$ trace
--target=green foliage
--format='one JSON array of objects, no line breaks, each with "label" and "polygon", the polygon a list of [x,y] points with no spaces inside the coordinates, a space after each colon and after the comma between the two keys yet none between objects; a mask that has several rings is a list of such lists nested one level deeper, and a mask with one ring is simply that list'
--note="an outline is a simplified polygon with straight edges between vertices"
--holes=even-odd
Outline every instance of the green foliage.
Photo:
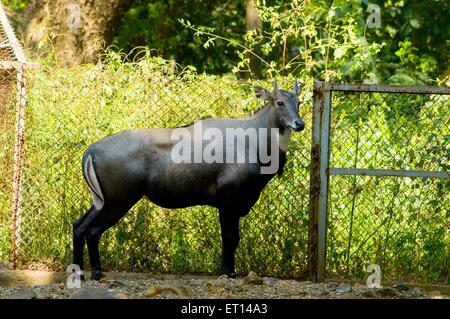
[{"label": "green foliage", "polygon": [[[132,58],[139,54],[135,47],[148,47],[154,49],[157,55],[173,60],[184,66],[193,66],[201,73],[220,74],[247,71],[249,67],[249,52],[255,52],[264,61],[262,75],[266,78],[275,73],[303,75],[326,80],[339,80],[353,82],[400,84],[443,84],[450,68],[450,30],[447,26],[450,7],[447,0],[426,1],[414,0],[372,0],[370,4],[378,4],[381,9],[381,28],[367,28],[366,21],[369,15],[367,8],[369,0],[319,0],[315,1],[297,0],[255,0],[259,14],[264,22],[262,35],[254,31],[246,33],[245,18],[247,0],[208,1],[202,0],[163,1],[159,0],[148,1],[135,0],[124,15],[114,34],[112,45]],[[4,4],[17,11],[25,9],[29,0],[7,0]],[[187,20],[192,26],[187,27]]]},{"label": "green foliage", "polygon": [[388,1],[375,0],[370,2],[380,5],[381,11],[382,27],[378,29],[367,29],[366,37],[372,41],[378,41],[382,39],[386,44],[380,52],[378,59],[378,68],[383,71],[382,81],[393,84],[432,84],[436,78],[442,76],[445,70],[450,67],[449,61],[450,51],[450,31],[447,27],[450,7],[449,2],[445,0],[427,1],[412,0]]},{"label": "green foliage", "polygon": [[433,74],[437,68],[437,63],[436,59],[427,55],[418,56],[418,48],[413,47],[411,42],[408,38],[404,41],[399,41],[400,48],[394,53],[399,59],[398,68],[395,73],[389,79],[390,84],[405,85],[409,85],[422,84],[430,82],[430,74]]},{"label": "green foliage", "polygon": [[2,3],[5,6],[16,11],[24,10],[29,2],[31,1],[29,0],[3,0]]},{"label": "green foliage", "polygon": [[[449,66],[448,28],[437,28],[431,24],[441,23],[441,26],[445,25],[444,18],[448,12],[448,3],[440,2],[431,5],[416,1],[400,1],[393,4],[388,1],[381,5],[382,29],[368,29],[366,25],[366,5],[365,1],[280,1],[275,5],[269,7],[265,1],[259,1],[258,11],[265,22],[266,30],[262,36],[250,33],[246,35],[246,40],[252,40],[251,48],[257,44],[262,47],[269,64],[286,73],[299,73],[325,80],[339,80],[374,83],[409,84],[420,84],[429,83]],[[433,29],[433,33],[427,32],[426,42],[420,30],[428,27]],[[393,21],[407,23],[398,30],[391,25]],[[432,44],[443,49],[444,55],[428,48]],[[398,36],[392,39],[387,30],[394,30]],[[417,21],[418,16],[427,19],[423,26]],[[398,9],[400,13],[392,14],[392,8]],[[413,36],[414,42],[409,41],[408,36]],[[299,52],[295,55],[292,51],[293,47]],[[443,64],[438,68],[438,61]],[[422,40],[429,44],[421,43]]]},{"label": "green foliage", "polygon": [[[255,47],[261,48],[262,55],[257,57],[264,63],[263,73],[270,74],[294,74],[300,76],[314,77],[328,81],[335,80],[340,80],[374,82],[378,81],[377,75],[376,56],[385,43],[368,42],[364,34],[365,29],[361,27],[362,13],[362,8],[359,2],[335,1],[329,5],[324,1],[309,2],[305,1],[280,1],[269,7],[265,1],[256,1],[259,14],[264,23],[264,34],[258,34],[254,31],[248,31],[244,37],[246,46],[234,40],[229,40],[230,44],[242,49],[239,54],[240,60],[232,72],[250,71],[248,54],[255,54]],[[211,30],[205,31],[184,22],[185,27],[192,29],[200,36],[207,36],[206,43],[218,39],[225,40],[218,33]]]},{"label": "green foliage", "polygon": [[[414,0],[390,1],[371,1],[381,6],[381,28],[368,29],[366,25],[368,1],[355,0],[350,1],[336,0],[304,1],[274,0],[270,1],[256,1],[258,12],[264,23],[263,34],[254,31],[244,32],[245,1],[208,2],[210,15],[196,14],[197,10],[203,13],[206,5],[203,1],[187,2],[183,1],[174,9],[170,9],[173,3],[156,1],[150,5],[138,2],[130,9],[119,30],[115,43],[127,52],[135,45],[149,45],[168,58],[173,58],[183,65],[193,65],[200,71],[219,73],[231,70],[241,73],[249,71],[249,52],[256,53],[263,62],[263,75],[276,73],[306,75],[326,80],[341,80],[374,83],[407,84],[432,84],[449,66],[449,30],[445,27],[449,9],[447,1],[442,0],[431,3]],[[158,32],[160,25],[164,26],[164,33]],[[193,10],[184,10],[187,5]]]},{"label": "green foliage", "polygon": [[158,54],[168,59],[173,59],[184,66],[193,65],[200,73],[204,71],[214,74],[225,73],[231,69],[237,59],[236,51],[224,41],[217,41],[214,46],[204,46],[203,41],[181,25],[177,19],[185,19],[191,21],[200,27],[208,26],[220,34],[224,34],[230,39],[235,38],[239,39],[245,30],[244,21],[245,1],[206,1],[200,0],[192,1],[184,0],[156,1],[150,2],[142,0],[136,0],[125,14],[112,43],[127,53],[132,51],[136,47],[146,45],[156,50]]}]

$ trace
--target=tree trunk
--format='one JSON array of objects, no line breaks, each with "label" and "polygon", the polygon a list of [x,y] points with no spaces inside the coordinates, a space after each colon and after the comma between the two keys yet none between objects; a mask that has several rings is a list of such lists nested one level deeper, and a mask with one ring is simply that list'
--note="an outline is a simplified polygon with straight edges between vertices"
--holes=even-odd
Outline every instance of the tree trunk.
[{"label": "tree trunk", "polygon": [[98,61],[100,49],[110,44],[114,34],[114,30],[120,21],[125,12],[134,0],[35,0],[27,6],[26,19],[27,23],[22,38],[25,45],[30,51],[37,53],[54,49],[55,57],[59,65],[69,67],[79,64]]},{"label": "tree trunk", "polygon": [[[261,35],[263,27],[263,23],[257,12],[256,8],[254,4],[254,0],[247,0],[246,13],[246,28],[247,32],[249,31],[256,30],[257,34]],[[249,66],[251,73],[250,77],[257,78],[261,78],[261,61],[253,54],[249,53],[248,57],[249,59]],[[258,46],[253,48],[253,52],[258,55],[260,55],[260,51]]]}]

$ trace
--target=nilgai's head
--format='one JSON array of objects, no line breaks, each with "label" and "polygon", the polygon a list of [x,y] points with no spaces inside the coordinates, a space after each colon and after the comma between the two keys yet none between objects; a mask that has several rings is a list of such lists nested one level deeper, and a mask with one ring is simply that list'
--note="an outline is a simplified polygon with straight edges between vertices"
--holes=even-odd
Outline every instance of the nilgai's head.
[{"label": "nilgai's head", "polygon": [[272,92],[268,91],[261,87],[255,85],[254,90],[257,98],[267,101],[270,105],[276,109],[279,118],[282,126],[291,130],[292,131],[301,131],[305,128],[305,124],[299,115],[299,101],[298,97],[302,88],[302,84],[298,84],[297,79],[295,80],[292,92],[284,90],[278,90],[276,78],[274,80],[274,88]]}]

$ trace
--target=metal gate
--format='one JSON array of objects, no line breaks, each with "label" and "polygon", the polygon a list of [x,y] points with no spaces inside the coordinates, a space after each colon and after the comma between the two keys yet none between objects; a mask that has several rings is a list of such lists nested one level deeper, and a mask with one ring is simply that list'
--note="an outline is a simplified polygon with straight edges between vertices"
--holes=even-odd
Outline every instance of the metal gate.
[{"label": "metal gate", "polygon": [[450,264],[450,179],[450,88],[436,87],[337,84],[314,81],[314,93],[310,180],[309,275],[314,281],[322,281],[327,278],[351,279],[361,279],[365,277],[365,267],[372,263],[379,264],[382,272],[387,281],[411,280],[415,281],[448,283]]}]

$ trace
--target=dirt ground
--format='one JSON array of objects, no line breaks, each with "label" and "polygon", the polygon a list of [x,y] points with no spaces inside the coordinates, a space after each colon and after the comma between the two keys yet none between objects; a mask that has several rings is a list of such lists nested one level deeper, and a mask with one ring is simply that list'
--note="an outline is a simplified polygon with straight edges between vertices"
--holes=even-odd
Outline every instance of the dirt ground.
[{"label": "dirt ground", "polygon": [[68,288],[66,284],[68,273],[56,272],[21,270],[10,271],[3,268],[0,272],[0,299],[61,299],[110,298],[123,299],[138,298],[225,298],[229,299],[240,298],[257,298],[261,299],[278,298],[321,299],[363,298],[428,299],[450,299],[450,286],[418,286],[406,284],[399,284],[392,286],[384,286],[378,289],[370,289],[361,283],[327,282],[318,284],[306,281],[260,277],[253,273],[237,279],[229,279],[224,276],[219,277],[199,275],[178,275],[139,273],[106,273],[106,277],[98,282],[88,280],[82,283],[80,289]]}]

